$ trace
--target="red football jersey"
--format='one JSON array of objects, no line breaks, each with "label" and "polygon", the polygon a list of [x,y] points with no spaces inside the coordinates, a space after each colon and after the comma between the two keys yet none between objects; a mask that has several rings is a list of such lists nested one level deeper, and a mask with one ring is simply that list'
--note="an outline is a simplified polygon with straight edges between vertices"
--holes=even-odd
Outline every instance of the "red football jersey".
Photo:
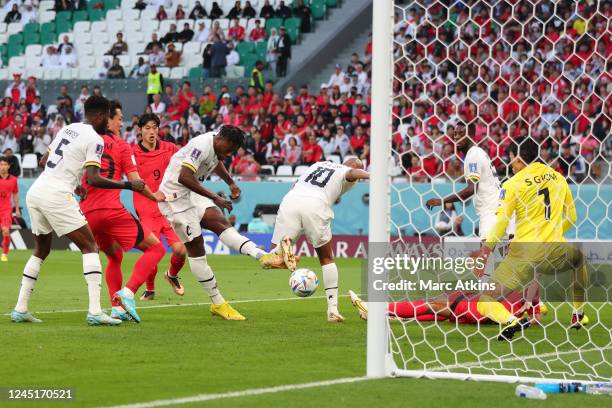
[{"label": "red football jersey", "polygon": [[[103,135],[104,145],[104,152],[102,156],[100,172],[102,176],[115,181],[123,180],[123,176],[131,172],[136,171],[136,165],[132,153],[130,145],[118,136],[110,135]],[[87,197],[80,205],[83,212],[86,213],[99,209],[120,209],[124,207],[120,199],[121,190],[117,189],[105,189],[93,187],[86,184],[85,176],[83,177],[82,184],[87,191]]]},{"label": "red football jersey", "polygon": [[11,198],[13,194],[18,192],[17,178],[9,174],[7,178],[0,177],[0,213],[8,212],[12,212],[12,205]]},{"label": "red football jersey", "polygon": [[[140,177],[144,180],[149,188],[154,192],[158,191],[160,185],[164,174],[172,156],[179,150],[176,144],[159,140],[154,150],[149,150],[140,143],[133,146],[133,151]],[[161,216],[157,203],[150,200],[140,194],[134,194],[134,207],[138,215],[141,219]]]}]

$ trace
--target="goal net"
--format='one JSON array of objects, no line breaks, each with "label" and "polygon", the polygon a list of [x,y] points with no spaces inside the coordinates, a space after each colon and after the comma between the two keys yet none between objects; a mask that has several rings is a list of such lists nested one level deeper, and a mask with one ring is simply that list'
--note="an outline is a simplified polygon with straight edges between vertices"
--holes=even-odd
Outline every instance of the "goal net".
[{"label": "goal net", "polygon": [[[375,1],[373,25],[371,173],[369,259],[366,287],[368,294],[368,376],[385,375],[506,381],[561,380],[612,381],[612,308],[610,286],[612,279],[612,181],[610,173],[612,101],[611,97],[612,11],[608,2],[556,0],[533,1],[507,0],[484,1],[460,0]],[[455,202],[453,206],[426,208],[431,198],[443,198],[465,189],[464,153],[458,149],[454,130],[465,132],[485,151],[501,184],[513,175],[508,147],[522,136],[539,143],[539,160],[560,172],[570,184],[578,219],[564,237],[586,257],[586,271],[580,283],[572,273],[539,274],[541,265],[533,265],[530,282],[519,293],[518,308],[527,302],[524,316],[533,324],[510,341],[498,341],[501,325],[478,317],[475,305],[463,303],[460,313],[456,304],[487,287],[495,278],[476,279],[469,265],[457,263],[480,250],[479,229],[482,225],[471,198]],[[578,330],[570,329],[577,284],[586,298],[582,311],[590,322]],[[450,263],[374,265],[377,260],[402,259],[451,259]],[[486,272],[489,276],[505,257],[502,244],[491,256]],[[558,204],[542,196],[542,206]]]}]

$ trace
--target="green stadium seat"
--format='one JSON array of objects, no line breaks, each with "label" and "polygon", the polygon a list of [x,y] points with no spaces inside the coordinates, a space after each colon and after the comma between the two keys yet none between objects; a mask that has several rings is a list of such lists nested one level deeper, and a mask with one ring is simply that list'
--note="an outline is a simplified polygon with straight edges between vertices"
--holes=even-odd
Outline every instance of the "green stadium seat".
[{"label": "green stadium seat", "polygon": [[104,19],[105,15],[105,10],[98,9],[94,9],[89,11],[89,19],[91,22],[100,21]]},{"label": "green stadium seat", "polygon": [[269,35],[272,28],[276,28],[276,29],[278,33],[278,29],[282,26],[282,19],[278,18],[271,18],[266,21],[266,25],[265,26],[267,34]]},{"label": "green stadium seat", "polygon": [[25,25],[23,31],[24,34],[31,33],[38,33],[40,30],[40,25],[37,23],[29,23]]},{"label": "green stadium seat", "polygon": [[325,18],[326,12],[326,0],[313,0],[312,2],[311,9],[311,13],[313,18],[318,20],[323,19]]},{"label": "green stadium seat", "polygon": [[87,10],[78,10],[80,11],[75,11],[73,14],[72,22],[74,23],[82,21],[88,21],[89,19],[89,14]]},{"label": "green stadium seat", "polygon": [[[296,8],[298,6],[299,0],[293,0],[292,4],[291,5],[292,8]],[[304,0],[304,4],[307,6],[310,6],[312,2],[312,0]],[[287,3],[286,1],[285,3]]]},{"label": "green stadium seat", "polygon": [[70,11],[61,11],[57,13],[56,14],[55,21],[72,21],[72,12]]},{"label": "green stadium seat", "polygon": [[242,41],[236,46],[236,50],[242,58],[243,55],[254,54],[255,52],[255,46],[253,42],[246,41]]},{"label": "green stadium seat", "polygon": [[41,36],[37,33],[25,33],[24,36],[24,46],[26,47],[29,45],[35,44],[39,44],[41,39]]},{"label": "green stadium seat", "polygon": [[51,32],[55,32],[55,23],[53,22],[46,22],[48,23],[43,23],[40,27],[40,31],[42,35],[42,33]]},{"label": "green stadium seat", "polygon": [[40,40],[40,44],[44,46],[47,45],[56,43],[57,37],[56,33],[52,31],[47,31],[49,32],[42,32],[41,35]]},{"label": "green stadium seat", "polygon": [[55,32],[58,33],[62,33],[71,31],[72,27],[72,25],[71,21],[60,20],[56,20],[55,23]]},{"label": "green stadium seat", "polygon": [[121,0],[104,0],[105,8],[107,10],[116,9],[120,7]]},{"label": "green stadium seat", "polygon": [[9,44],[8,49],[7,56],[7,60],[8,60],[13,57],[16,56],[22,55],[24,52],[24,48],[22,44]]},{"label": "green stadium seat", "polygon": [[7,50],[8,46],[5,44],[0,44],[0,56],[4,57],[5,56],[7,55]]},{"label": "green stadium seat", "polygon": [[259,60],[264,61],[266,61],[267,49],[267,42],[265,41],[260,41],[256,43],[256,47],[255,54]]},{"label": "green stadium seat", "polygon": [[22,45],[23,43],[23,34],[19,33],[15,34],[13,34],[9,36],[8,43],[9,47],[12,45]]},{"label": "green stadium seat", "polygon": [[300,33],[301,21],[299,18],[287,18],[289,19],[285,19],[284,24],[287,30],[289,36],[291,40],[294,44],[298,42]]},{"label": "green stadium seat", "polygon": [[257,60],[257,56],[250,54],[252,55],[246,55],[243,59],[241,55],[240,63],[237,65],[243,66],[245,69],[245,75],[246,77],[250,77],[251,72],[253,69]]},{"label": "green stadium seat", "polygon": [[326,6],[329,7],[337,7],[338,5],[338,0],[326,0]]},{"label": "green stadium seat", "polygon": [[204,71],[202,67],[194,67],[189,70],[188,77],[192,79],[202,78],[204,75]]}]

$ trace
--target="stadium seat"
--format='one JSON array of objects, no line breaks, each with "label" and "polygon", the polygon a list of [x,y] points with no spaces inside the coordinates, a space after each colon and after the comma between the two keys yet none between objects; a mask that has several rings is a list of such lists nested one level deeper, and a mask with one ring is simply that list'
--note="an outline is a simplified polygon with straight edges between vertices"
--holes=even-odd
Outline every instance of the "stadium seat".
[{"label": "stadium seat", "polygon": [[41,45],[43,45],[54,44],[57,38],[55,33],[54,31],[50,31],[48,32],[42,32],[41,35],[41,42],[40,40]]},{"label": "stadium seat", "polygon": [[106,32],[107,30],[107,25],[106,21],[96,21],[91,24],[91,32],[96,33],[96,35],[100,32]]},{"label": "stadium seat", "polygon": [[61,75],[61,69],[56,68],[52,68],[50,69],[45,69],[43,72],[43,78],[53,80],[60,79]]},{"label": "stadium seat", "polygon": [[22,44],[9,44],[7,53],[6,58],[10,59],[11,57],[18,56],[22,54],[23,54],[24,48]]},{"label": "stadium seat", "polygon": [[86,56],[80,56],[79,59],[79,67],[82,68],[94,68],[96,59],[92,56],[84,55]]},{"label": "stadium seat", "polygon": [[319,20],[324,19],[326,14],[326,0],[312,0],[311,9],[311,14],[314,19]]},{"label": "stadium seat", "polygon": [[190,42],[185,43],[183,47],[183,54],[194,54],[201,55],[201,49],[202,43],[194,41],[190,41]]},{"label": "stadium seat", "polygon": [[302,175],[308,170],[309,166],[305,165],[299,165],[295,168],[294,175],[296,176],[300,176]]},{"label": "stadium seat", "polygon": [[63,20],[56,20],[55,23],[55,31],[56,33],[67,32],[71,31],[72,26],[71,21]]},{"label": "stadium seat", "polygon": [[122,0],[121,3],[121,8],[125,13],[127,10],[131,10],[133,9],[136,2],[136,0]]},{"label": "stadium seat", "polygon": [[278,18],[272,18],[267,20],[265,26],[267,34],[269,35],[272,28],[276,28],[276,29],[278,33],[278,29],[282,26],[282,19]]},{"label": "stadium seat", "polygon": [[170,72],[170,68],[168,67],[158,67],[157,69],[160,74],[162,74],[162,76],[166,78],[169,77]]},{"label": "stadium seat", "polygon": [[27,171],[31,173],[31,176],[38,168],[38,159],[36,155],[37,154],[28,153],[30,154],[25,154],[23,157],[22,164],[21,166],[25,174],[26,170]]},{"label": "stadium seat", "polygon": [[42,46],[39,44],[31,44],[26,47],[25,52],[25,56],[29,59],[33,57],[40,57],[42,53]]},{"label": "stadium seat", "polygon": [[243,56],[246,55],[250,55],[255,53],[255,46],[253,42],[247,41],[242,41],[236,46],[236,50],[240,56],[240,57],[242,61]]},{"label": "stadium seat", "polygon": [[114,42],[116,37],[116,33],[125,31],[124,30],[124,25],[123,21],[119,20],[121,21],[116,21],[111,24],[107,24],[107,31],[112,40],[112,42]]},{"label": "stadium seat", "polygon": [[24,46],[26,47],[29,45],[35,44],[39,44],[41,39],[39,34],[35,32],[29,32],[31,33],[26,33],[24,36]]},{"label": "stadium seat", "polygon": [[202,67],[194,67],[189,70],[188,77],[192,79],[202,78],[204,76],[204,72]]},{"label": "stadium seat", "polygon": [[75,79],[78,73],[78,68],[64,68],[66,69],[62,69],[60,75],[60,79],[67,80]]},{"label": "stadium seat", "polygon": [[[126,21],[140,21],[140,10],[129,9],[127,10],[122,10],[123,16],[123,20]],[[107,18],[109,18],[110,12],[110,10],[108,14],[107,13]]]},{"label": "stadium seat", "polygon": [[78,78],[80,79],[89,80],[93,78],[94,78],[96,71],[94,68],[88,67],[80,67],[79,70]]},{"label": "stadium seat", "polygon": [[0,21],[0,33],[5,33],[7,29],[7,24],[2,21]]},{"label": "stadium seat", "polygon": [[141,12],[140,18],[142,22],[143,21],[152,22],[157,21],[156,18],[157,10],[152,8],[147,8]]},{"label": "stadium seat", "polygon": [[39,33],[40,29],[40,25],[37,23],[29,23],[23,26],[23,31],[24,35],[28,33]]},{"label": "stadium seat", "polygon": [[132,61],[130,56],[128,55],[119,55],[118,57],[120,61],[121,66],[125,69],[123,70],[127,70],[132,67]]},{"label": "stadium seat", "polygon": [[292,43],[297,43],[299,39],[300,32],[301,22],[299,18],[288,18],[287,20],[286,18],[284,23],[286,27],[287,31]]},{"label": "stadium seat", "polygon": [[4,69],[0,69],[0,80],[7,80],[9,76],[8,70],[3,68]]},{"label": "stadium seat", "polygon": [[33,76],[37,78],[42,78],[43,76],[43,68],[39,66],[35,66],[29,67],[27,65],[25,71],[27,76]]},{"label": "stadium seat", "polygon": [[39,22],[42,24],[55,21],[56,13],[57,12],[50,10],[46,11],[41,11],[39,15]]},{"label": "stadium seat", "polygon": [[21,33],[23,27],[21,23],[12,23],[8,24],[6,32],[10,35],[12,34]]},{"label": "stadium seat", "polygon": [[329,7],[337,7],[338,5],[338,0],[326,0],[326,6]]},{"label": "stadium seat", "polygon": [[9,67],[14,69],[21,70],[25,68],[25,58],[22,56],[14,56],[9,59]]},{"label": "stadium seat", "polygon": [[78,21],[80,22],[76,22],[74,26],[74,30],[75,34],[79,34],[85,32],[90,32],[91,28],[91,23],[88,21]]},{"label": "stadium seat", "polygon": [[278,167],[276,174],[276,176],[293,176],[293,171],[292,166],[288,165],[282,165]]},{"label": "stadium seat", "polygon": [[267,47],[267,42],[265,41],[260,41],[256,43],[256,47],[255,54],[259,60],[264,61],[266,61]]},{"label": "stadium seat", "polygon": [[89,16],[87,10],[79,10],[73,12],[72,21],[74,23],[83,21],[87,21],[89,20]]},{"label": "stadium seat", "polygon": [[181,79],[185,77],[185,68],[183,67],[175,67],[171,69],[171,70],[169,78],[172,79]]},{"label": "stadium seat", "polygon": [[[159,29],[159,34],[158,34],[160,38],[168,32],[172,24],[177,24],[176,20],[165,20],[160,22]],[[178,29],[178,25],[177,27],[177,31],[181,31]]]},{"label": "stadium seat", "polygon": [[93,22],[98,21],[104,20],[105,14],[105,10],[95,9],[89,11],[89,20]]},{"label": "stadium seat", "polygon": [[[261,172],[262,174],[266,174],[267,171],[269,175],[275,176],[275,167],[272,165],[262,165],[261,168]],[[264,171],[265,169],[266,171]]]},{"label": "stadium seat", "polygon": [[105,9],[107,10],[111,10],[119,8],[120,4],[121,4],[121,0],[104,0]]},{"label": "stadium seat", "polygon": [[226,18],[221,18],[215,21],[218,21],[221,28],[221,29],[225,30],[229,29],[230,24],[230,20]]}]

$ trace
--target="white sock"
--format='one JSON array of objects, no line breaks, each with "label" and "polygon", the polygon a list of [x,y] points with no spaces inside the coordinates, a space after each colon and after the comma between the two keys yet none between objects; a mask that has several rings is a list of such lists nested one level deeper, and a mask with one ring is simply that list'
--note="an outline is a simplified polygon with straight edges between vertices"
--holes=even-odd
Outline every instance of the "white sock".
[{"label": "white sock", "polygon": [[207,262],[206,255],[201,257],[188,257],[188,260],[190,267],[192,273],[198,281],[203,286],[211,300],[216,305],[225,303],[225,300],[218,289],[216,279],[214,274]]},{"label": "white sock", "polygon": [[23,313],[27,312],[29,299],[37,280],[43,260],[32,255],[27,262],[24,268],[21,286],[17,303],[14,309],[18,312]]},{"label": "white sock", "polygon": [[100,301],[100,293],[102,280],[101,265],[98,253],[88,253],[83,255],[83,266],[84,276],[88,286],[89,298],[89,313],[96,315],[102,312]]},{"label": "white sock", "polygon": [[324,265],[322,267],[323,276],[323,280],[328,306],[328,311],[332,311],[337,312],[338,308],[338,271],[337,267],[335,263]]},{"label": "white sock", "polygon": [[241,235],[232,227],[230,227],[222,232],[219,236],[219,239],[226,245],[233,250],[237,251],[241,254],[245,254],[259,260],[259,258],[266,253],[259,248],[249,239]]}]

